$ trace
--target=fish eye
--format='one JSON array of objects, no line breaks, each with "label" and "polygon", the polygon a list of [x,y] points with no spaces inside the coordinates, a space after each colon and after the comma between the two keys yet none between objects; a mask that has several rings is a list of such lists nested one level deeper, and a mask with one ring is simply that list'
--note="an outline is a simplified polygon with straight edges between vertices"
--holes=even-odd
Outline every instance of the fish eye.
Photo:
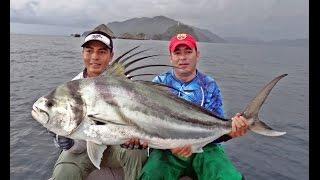
[{"label": "fish eye", "polygon": [[52,107],[54,105],[54,101],[52,100],[48,100],[46,103],[47,108],[48,107]]}]

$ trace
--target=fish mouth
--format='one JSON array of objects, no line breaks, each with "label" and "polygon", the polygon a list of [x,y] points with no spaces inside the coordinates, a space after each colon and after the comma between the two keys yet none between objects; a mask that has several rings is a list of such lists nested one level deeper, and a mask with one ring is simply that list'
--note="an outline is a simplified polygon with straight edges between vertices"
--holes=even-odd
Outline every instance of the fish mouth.
[{"label": "fish mouth", "polygon": [[47,124],[49,120],[49,116],[48,112],[45,111],[35,106],[33,106],[33,108],[31,112],[32,117],[36,120],[42,124]]}]

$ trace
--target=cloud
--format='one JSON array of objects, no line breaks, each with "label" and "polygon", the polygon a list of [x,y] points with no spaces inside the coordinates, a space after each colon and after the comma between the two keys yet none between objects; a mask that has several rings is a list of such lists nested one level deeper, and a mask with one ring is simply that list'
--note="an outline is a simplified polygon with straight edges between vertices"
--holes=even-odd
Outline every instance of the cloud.
[{"label": "cloud", "polygon": [[10,6],[10,16],[11,22],[37,24],[58,25],[80,27],[91,27],[103,23],[107,23],[115,21],[121,21],[136,17],[152,17],[162,15],[201,28],[208,29],[213,32],[225,36],[264,36],[269,37],[287,33],[290,27],[290,36],[308,36],[308,20],[309,16],[308,8],[309,6],[308,1],[302,0],[209,0],[137,0],[133,1],[125,0],[110,1],[104,0],[54,0],[12,0]]}]

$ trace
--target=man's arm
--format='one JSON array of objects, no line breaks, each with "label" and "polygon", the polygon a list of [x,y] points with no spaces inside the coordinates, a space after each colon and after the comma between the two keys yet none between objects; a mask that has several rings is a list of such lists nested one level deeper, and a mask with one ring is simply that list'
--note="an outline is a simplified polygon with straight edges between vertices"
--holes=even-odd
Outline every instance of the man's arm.
[{"label": "man's arm", "polygon": [[206,108],[208,110],[213,112],[214,113],[218,116],[224,118],[223,101],[222,95],[220,90],[217,84],[216,83],[212,83],[207,89],[207,93],[205,95],[205,101],[204,108]]},{"label": "man's arm", "polygon": [[[247,131],[248,127],[248,124],[246,119],[239,113],[237,113],[232,119],[232,128],[230,133],[224,135],[213,141],[213,143],[218,143],[225,142],[235,137],[243,136]],[[206,102],[204,106],[207,109],[212,111],[217,115],[224,118],[224,114],[222,102],[222,96],[219,88],[215,82],[211,87],[211,93],[208,94],[206,98]],[[192,155],[191,145],[185,145],[187,146],[171,149],[172,154],[188,157]],[[210,87],[209,90],[210,92]]]},{"label": "man's arm", "polygon": [[[249,127],[246,119],[239,113],[237,113],[232,119],[232,128],[231,132],[222,136],[214,141],[212,142],[217,143],[224,142],[236,137],[243,136],[247,131],[248,127]],[[183,157],[188,157],[192,155],[192,144],[172,149],[171,150],[172,153],[176,155],[185,156]]]},{"label": "man's arm", "polygon": [[237,113],[232,119],[232,129],[230,133],[224,135],[213,141],[213,143],[218,143],[225,142],[231,139],[239,136],[243,136],[247,131],[247,130],[249,127],[247,119],[246,119],[239,113]]}]

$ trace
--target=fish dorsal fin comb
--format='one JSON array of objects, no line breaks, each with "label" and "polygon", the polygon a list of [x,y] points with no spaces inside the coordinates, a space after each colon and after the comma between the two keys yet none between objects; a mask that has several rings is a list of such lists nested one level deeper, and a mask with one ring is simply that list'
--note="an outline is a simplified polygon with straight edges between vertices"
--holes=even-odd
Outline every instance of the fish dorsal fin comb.
[{"label": "fish dorsal fin comb", "polygon": [[[125,72],[125,68],[123,64],[123,63],[120,62],[121,59],[132,51],[140,47],[141,46],[136,46],[121,54],[119,57],[112,61],[106,69],[101,75],[102,76],[110,75],[121,76],[125,77],[124,72]],[[133,57],[132,55],[131,57]]]},{"label": "fish dorsal fin comb", "polygon": [[[131,65],[142,60],[157,56],[160,56],[158,55],[149,55],[136,58],[138,57],[134,57],[138,55],[151,49],[147,49],[136,52],[135,53],[130,55],[131,52],[140,47],[141,46],[136,46],[127,51],[123,53],[117,58],[109,64],[109,65],[106,69],[102,74],[101,76],[107,76],[109,75],[131,79],[127,77],[130,76],[127,72],[128,71],[127,68]],[[126,57],[124,56],[129,55]],[[141,68],[142,67],[138,68],[141,69]]]},{"label": "fish dorsal fin comb", "polygon": [[114,65],[113,63],[111,67],[111,64],[104,73],[103,75],[111,75],[121,77],[126,77],[125,72],[125,66],[124,68],[123,64],[119,63],[114,63]]}]

